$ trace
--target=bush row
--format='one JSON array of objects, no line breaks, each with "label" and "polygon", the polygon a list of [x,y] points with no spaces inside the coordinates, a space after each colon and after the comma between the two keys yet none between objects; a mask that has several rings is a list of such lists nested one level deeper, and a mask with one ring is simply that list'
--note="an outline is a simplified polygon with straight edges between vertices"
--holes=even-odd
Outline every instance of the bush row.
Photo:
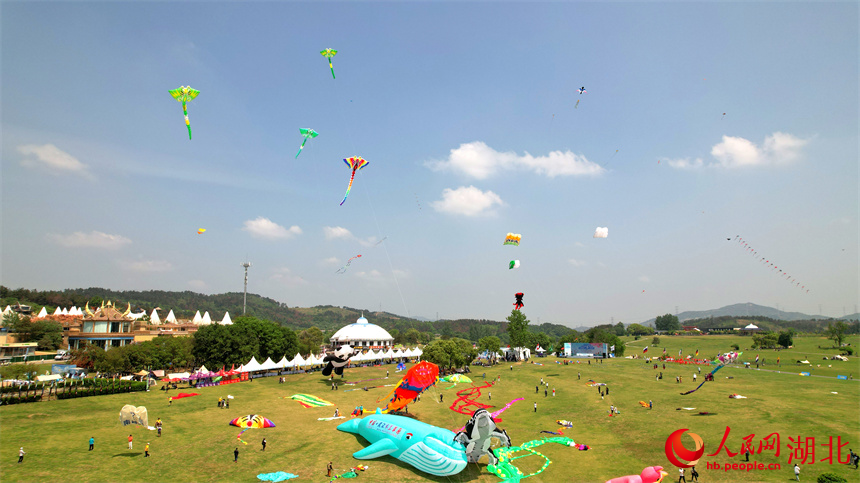
[{"label": "bush row", "polygon": [[19,397],[15,396],[11,396],[0,398],[0,402],[2,402],[2,405],[8,405],[22,403],[41,401],[41,395],[35,395],[33,396],[25,396]]}]

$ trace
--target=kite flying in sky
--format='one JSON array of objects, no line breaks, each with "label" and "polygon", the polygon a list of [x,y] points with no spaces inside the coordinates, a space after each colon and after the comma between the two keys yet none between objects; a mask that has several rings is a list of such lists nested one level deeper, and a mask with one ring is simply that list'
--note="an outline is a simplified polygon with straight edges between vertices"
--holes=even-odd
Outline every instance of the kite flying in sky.
[{"label": "kite flying in sky", "polygon": [[[587,93],[584,86],[580,88],[578,91],[580,94],[581,95],[585,93]],[[575,108],[578,108],[578,103],[579,105],[580,100],[578,99],[575,105]]]},{"label": "kite flying in sky", "polygon": [[359,254],[355,256],[348,259],[347,263],[336,272],[337,273],[342,274],[346,272],[346,270],[350,265],[352,260],[355,259],[362,257],[362,256],[363,255]]},{"label": "kite flying in sky", "polygon": [[523,301],[524,293],[516,293],[515,296],[515,300],[516,298],[514,305],[516,310],[520,310],[524,305]]},{"label": "kite flying in sky", "polygon": [[[758,251],[751,246],[748,242],[738,235],[734,239],[738,242],[739,246],[743,247],[745,251],[754,257],[760,262],[770,268],[771,268],[771,271],[777,270],[781,277],[788,281],[792,284],[808,293],[810,289],[806,289],[805,285],[803,285],[789,274],[780,268],[768,259],[768,257],[763,256],[759,257]],[[731,238],[727,238],[728,242],[732,240]]]},{"label": "kite flying in sky", "polygon": [[300,132],[304,138],[299,150],[296,155],[296,159],[300,155],[306,142],[310,138],[314,138],[318,136],[318,133],[312,129],[308,128],[300,128]]},{"label": "kite flying in sky", "polygon": [[332,59],[337,53],[339,51],[328,48],[320,52],[324,57],[328,58],[331,71],[333,78],[334,79],[335,79],[335,75],[333,70]]},{"label": "kite flying in sky", "polygon": [[520,261],[518,260],[513,260],[509,262],[509,269],[515,269],[520,267]]},{"label": "kite flying in sky", "polygon": [[169,92],[173,98],[182,103],[183,111],[185,118],[185,122],[187,127],[190,141],[192,135],[187,112],[187,103],[194,99],[199,95],[200,91],[193,89],[189,86],[181,86],[180,88],[171,90]]},{"label": "kite flying in sky", "polygon": [[206,230],[205,228],[199,228],[197,232],[198,235],[203,233],[207,231]]},{"label": "kite flying in sky", "polygon": [[345,158],[344,161],[352,170],[350,181],[344,197],[340,204],[341,206],[345,202],[350,192],[351,188],[354,178],[356,172],[369,164],[370,163],[363,158],[359,156],[355,157]]},{"label": "kite flying in sky", "polygon": [[520,234],[508,233],[505,238],[504,245],[511,245],[518,246],[521,240],[521,236]]}]

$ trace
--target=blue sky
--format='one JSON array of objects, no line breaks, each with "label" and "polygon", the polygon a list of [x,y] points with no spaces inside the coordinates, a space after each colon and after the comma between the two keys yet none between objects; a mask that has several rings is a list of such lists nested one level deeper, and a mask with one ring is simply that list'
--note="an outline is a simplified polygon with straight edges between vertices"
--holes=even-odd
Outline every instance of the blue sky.
[{"label": "blue sky", "polygon": [[[342,305],[427,317],[504,319],[511,311],[515,292],[525,292],[525,313],[531,320],[578,326],[615,321],[638,322],[660,314],[747,302],[833,317],[854,312],[858,299],[858,5],[854,3],[336,3],[6,2],[2,3],[2,218],[0,284],[43,289],[98,286],[121,290],[189,290],[211,294],[242,290],[242,261],[250,260],[249,290],[293,306]],[[180,106],[167,92],[185,84],[202,92],[187,106],[194,139],[189,141]],[[809,290],[808,294],[729,240],[738,235]],[[339,207],[351,173],[341,159],[361,155],[371,163],[357,174],[348,200]],[[301,126],[319,131],[297,160]],[[319,50],[337,48],[334,80]],[[520,247],[502,246],[507,232],[523,234]],[[608,227],[608,238],[593,238],[596,227]],[[358,253],[345,274],[334,273]],[[522,261],[517,271],[506,268],[513,258]]]}]

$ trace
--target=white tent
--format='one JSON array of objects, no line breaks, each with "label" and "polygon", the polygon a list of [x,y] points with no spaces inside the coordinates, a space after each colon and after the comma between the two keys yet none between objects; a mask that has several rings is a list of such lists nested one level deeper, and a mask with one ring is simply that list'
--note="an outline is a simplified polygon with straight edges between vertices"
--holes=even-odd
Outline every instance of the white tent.
[{"label": "white tent", "polygon": [[256,361],[255,357],[251,357],[253,358],[246,364],[241,368],[242,373],[243,372],[247,372],[258,371],[262,369],[261,365]]},{"label": "white tent", "polygon": [[276,363],[276,367],[279,368],[283,368],[288,367],[289,362],[284,355],[281,360]]},{"label": "white tent", "polygon": [[[67,308],[63,308],[61,312],[62,315],[69,315],[69,312]],[[47,314],[48,313],[44,314],[47,315]]]},{"label": "white tent", "polygon": [[293,367],[300,367],[306,364],[304,360],[299,353],[294,358],[291,362],[292,362]]},{"label": "white tent", "polygon": [[201,324],[206,325],[208,325],[212,323],[212,321],[208,311],[206,311],[203,316],[201,323]]},{"label": "white tent", "polygon": [[178,321],[177,320],[172,309],[171,309],[166,319],[164,320],[168,323],[175,323]]},{"label": "white tent", "polygon": [[36,317],[37,318],[43,318],[47,316],[47,311],[45,307],[42,307],[42,308]]},{"label": "white tent", "polygon": [[423,351],[420,348],[416,347],[414,351],[415,356],[419,357],[423,355]]},{"label": "white tent", "polygon": [[757,326],[751,323],[743,328],[746,330],[760,329]]},{"label": "white tent", "polygon": [[161,322],[156,309],[153,309],[153,310],[150,316],[150,322],[153,324],[157,324],[161,323]]},{"label": "white tent", "polygon": [[75,306],[73,306],[70,310],[68,315],[77,316],[83,315],[81,309]]},{"label": "white tent", "polygon": [[209,373],[210,371],[203,365],[198,371],[198,372],[203,373]]},{"label": "white tent", "polygon": [[62,315],[62,312],[59,306],[55,309],[55,310],[52,315],[59,316],[57,315]]},{"label": "white tent", "polygon": [[411,349],[407,348],[407,349],[404,353],[404,357],[410,358],[415,356],[414,351]]},{"label": "white tent", "polygon": [[232,325],[233,323],[229,315],[229,312],[225,312],[225,314],[222,320],[221,319],[221,324],[226,325]]},{"label": "white tent", "polygon": [[261,369],[266,370],[270,370],[275,369],[277,368],[277,364],[269,357],[261,365]]},{"label": "white tent", "polygon": [[5,315],[5,314],[13,312],[10,306],[11,305],[7,305],[3,311],[2,313]]},{"label": "white tent", "polygon": [[397,351],[394,352],[393,357],[396,358],[401,358],[405,357],[403,352],[402,350],[398,348]]},{"label": "white tent", "polygon": [[390,359],[394,357],[394,352],[390,347],[388,350],[383,356],[386,359]]},{"label": "white tent", "polygon": [[138,320],[142,318],[146,315],[145,311],[141,311],[140,313],[134,314],[129,314],[129,317],[134,320]]},{"label": "white tent", "polygon": [[199,311],[200,310],[197,310],[192,320],[192,323],[195,324],[199,325],[201,323],[202,319],[202,317]]},{"label": "white tent", "polygon": [[354,354],[350,359],[351,362],[359,362],[365,360],[366,355],[365,357],[361,352]]}]

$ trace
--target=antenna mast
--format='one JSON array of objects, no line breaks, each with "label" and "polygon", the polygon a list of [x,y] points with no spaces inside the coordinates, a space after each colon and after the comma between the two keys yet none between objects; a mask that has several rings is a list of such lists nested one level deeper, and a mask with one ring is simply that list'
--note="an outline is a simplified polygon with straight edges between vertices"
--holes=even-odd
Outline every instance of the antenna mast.
[{"label": "antenna mast", "polygon": [[242,265],[244,268],[245,273],[244,278],[244,286],[243,309],[243,315],[245,315],[246,311],[247,292],[248,276],[248,269],[251,265],[251,263],[246,261]]}]

